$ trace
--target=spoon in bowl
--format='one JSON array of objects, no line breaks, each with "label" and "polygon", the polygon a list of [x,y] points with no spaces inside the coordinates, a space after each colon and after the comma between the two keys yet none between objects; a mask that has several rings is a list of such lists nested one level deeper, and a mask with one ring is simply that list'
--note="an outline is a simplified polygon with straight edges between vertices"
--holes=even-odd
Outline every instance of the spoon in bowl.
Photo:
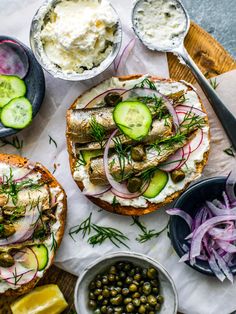
[{"label": "spoon in bowl", "polygon": [[137,0],[134,5],[132,13],[132,19],[133,29],[136,35],[146,47],[152,50],[162,52],[171,52],[179,56],[191,70],[202,89],[207,97],[226,132],[235,150],[236,148],[236,117],[229,111],[198,67],[188,53],[184,45],[184,39],[188,32],[190,27],[190,19],[186,10],[180,0]]}]

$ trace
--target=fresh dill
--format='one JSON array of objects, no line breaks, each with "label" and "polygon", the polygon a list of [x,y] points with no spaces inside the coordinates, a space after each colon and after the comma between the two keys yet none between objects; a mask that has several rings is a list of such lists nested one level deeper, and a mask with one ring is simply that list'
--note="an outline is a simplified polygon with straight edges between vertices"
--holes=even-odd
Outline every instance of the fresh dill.
[{"label": "fresh dill", "polygon": [[184,144],[184,143],[186,139],[186,135],[183,133],[179,133],[179,132],[174,135],[166,138],[160,139],[159,141],[155,141],[157,142],[151,144],[150,146],[154,148],[158,151],[168,150],[172,148],[173,148],[174,145],[179,144]]},{"label": "fresh dill", "polygon": [[216,89],[219,85],[219,82],[218,84],[216,78],[212,79],[209,80],[210,84],[215,91]]},{"label": "fresh dill", "polygon": [[180,125],[181,132],[186,133],[188,133],[196,129],[202,128],[205,124],[206,123],[204,117],[198,116],[199,115],[194,115],[191,110],[190,111],[186,113],[182,122]]},{"label": "fresh dill", "polygon": [[233,148],[233,146],[230,147],[222,151],[224,152],[224,153],[232,157],[235,157],[236,156],[235,152]]},{"label": "fresh dill", "polygon": [[100,143],[102,149],[103,145],[103,140],[104,140],[106,135],[106,131],[104,127],[99,123],[97,121],[95,117],[94,116],[91,118],[90,125],[91,128],[90,135],[95,141]]},{"label": "fresh dill", "polygon": [[55,238],[55,236],[53,232],[51,233],[52,239],[52,244],[50,250],[55,252],[57,250],[58,246],[58,244]]},{"label": "fresh dill", "polygon": [[18,136],[13,136],[11,140],[10,139],[2,138],[0,140],[0,147],[4,147],[4,146],[8,145],[12,146],[20,152],[22,151],[24,143],[24,141],[19,139]]},{"label": "fresh dill", "polygon": [[80,166],[85,166],[86,164],[86,162],[82,154],[80,153],[78,156],[78,158],[76,162],[76,168],[78,168]]},{"label": "fresh dill", "polygon": [[121,174],[120,179],[123,180],[125,179],[125,167],[130,158],[128,152],[131,146],[130,145],[124,146],[121,141],[119,137],[114,137],[113,140],[114,144],[114,149],[117,155],[119,161],[120,171],[121,169]]},{"label": "fresh dill", "polygon": [[135,225],[140,229],[142,233],[140,233],[136,239],[139,243],[144,243],[154,238],[156,238],[160,236],[167,228],[168,224],[165,227],[159,231],[153,230],[155,229],[148,230],[146,226],[141,222],[140,221],[138,217],[133,216],[132,218],[133,220],[133,224],[132,222],[131,226]]},{"label": "fresh dill", "polygon": [[70,229],[69,234],[74,241],[74,239],[73,235],[76,234],[82,233],[82,237],[85,238],[85,236],[90,236],[87,240],[88,244],[92,245],[93,247],[96,245],[100,245],[106,241],[108,240],[109,241],[115,245],[116,247],[120,248],[120,245],[122,245],[128,248],[129,248],[125,242],[127,240],[129,240],[122,232],[114,228],[110,227],[99,226],[99,225],[92,223],[92,213],[90,213],[89,217],[84,220],[83,222],[78,225],[71,228]]},{"label": "fresh dill", "polygon": [[184,94],[180,96],[176,101],[177,104],[182,104],[188,100],[185,95],[186,94]]},{"label": "fresh dill", "polygon": [[155,86],[154,82],[147,78],[144,79],[139,83],[134,86],[134,88],[148,88],[154,90],[156,90],[156,86]]},{"label": "fresh dill", "polygon": [[114,196],[112,201],[112,205],[113,207],[119,204],[119,202],[117,200],[116,196]]},{"label": "fresh dill", "polygon": [[56,148],[58,147],[57,142],[49,135],[48,134],[49,139],[49,143],[51,146],[52,142],[54,144]]}]

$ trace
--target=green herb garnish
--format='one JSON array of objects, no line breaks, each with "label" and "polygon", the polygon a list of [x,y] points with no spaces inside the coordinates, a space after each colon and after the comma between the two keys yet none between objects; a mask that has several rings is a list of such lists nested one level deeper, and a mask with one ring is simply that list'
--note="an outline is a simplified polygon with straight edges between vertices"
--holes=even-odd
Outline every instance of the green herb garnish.
[{"label": "green herb garnish", "polygon": [[51,145],[53,143],[57,149],[58,146],[55,140],[49,135],[48,134],[49,138],[49,144]]},{"label": "green herb garnish", "polygon": [[119,204],[119,202],[117,200],[116,196],[114,196],[112,202],[112,206],[115,206]]},{"label": "green herb garnish", "polygon": [[210,84],[215,91],[216,89],[219,85],[219,83],[217,83],[216,78],[215,79],[211,79],[209,80]]},{"label": "green herb garnish", "polygon": [[51,233],[52,239],[52,244],[50,250],[52,251],[53,249],[54,253],[57,249],[58,247],[58,244],[56,240],[53,232]]},{"label": "green herb garnish", "polygon": [[135,225],[140,229],[142,233],[140,233],[136,239],[139,243],[144,243],[154,238],[156,238],[160,236],[167,228],[168,224],[161,230],[157,232],[153,229],[152,230],[148,230],[146,226],[142,223],[140,221],[138,217],[133,216],[132,218],[133,220],[133,224],[132,222],[131,226]]},{"label": "green herb garnish", "polygon": [[139,83],[134,86],[134,88],[147,88],[155,90],[157,89],[154,83],[154,82],[147,78],[144,79]]},{"label": "green herb garnish", "polygon": [[[128,248],[129,248],[125,243],[124,241],[129,240],[122,232],[114,228],[110,227],[99,226],[99,225],[92,223],[91,219],[92,217],[92,213],[91,213],[88,218],[87,218],[80,224],[71,228],[70,229],[69,234],[74,241],[73,235],[76,234],[82,233],[82,236],[84,239],[86,235],[87,236],[92,235],[88,238],[87,242],[94,247],[96,244],[100,245],[106,241],[107,240],[108,240],[113,243],[116,247],[120,248],[120,245],[122,245]],[[92,231],[95,234],[91,235]]]},{"label": "green herb garnish", "polygon": [[104,127],[99,123],[97,121],[95,117],[94,116],[91,118],[90,125],[91,129],[90,134],[91,136],[95,141],[100,143],[101,147],[102,149],[103,147],[103,140],[104,140],[106,135],[106,131]]}]

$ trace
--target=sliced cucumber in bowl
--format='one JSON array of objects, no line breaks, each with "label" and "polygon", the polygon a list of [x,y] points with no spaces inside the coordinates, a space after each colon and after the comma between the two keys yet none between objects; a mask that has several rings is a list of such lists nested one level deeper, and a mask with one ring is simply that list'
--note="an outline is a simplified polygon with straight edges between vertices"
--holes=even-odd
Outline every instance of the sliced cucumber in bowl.
[{"label": "sliced cucumber in bowl", "polygon": [[9,103],[12,99],[20,97],[25,95],[26,93],[26,86],[24,81],[18,77],[14,76],[0,75],[0,108],[4,107],[7,103]]},{"label": "sliced cucumber in bowl", "polygon": [[24,97],[20,97],[12,100],[6,105],[3,108],[1,112],[1,120],[2,124],[6,127],[17,129],[22,129],[29,125],[31,123],[32,119],[32,106],[28,99]]}]

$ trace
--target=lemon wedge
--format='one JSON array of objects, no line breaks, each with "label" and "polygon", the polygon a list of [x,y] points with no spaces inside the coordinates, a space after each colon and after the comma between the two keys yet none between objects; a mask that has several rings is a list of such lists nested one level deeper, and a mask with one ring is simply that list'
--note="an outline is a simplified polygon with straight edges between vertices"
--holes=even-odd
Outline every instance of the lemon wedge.
[{"label": "lemon wedge", "polygon": [[53,284],[49,284],[51,285],[47,285],[35,288],[32,292],[17,300],[11,305],[11,309],[13,314],[52,314],[58,314],[64,311],[68,305],[65,299],[58,286]]}]

